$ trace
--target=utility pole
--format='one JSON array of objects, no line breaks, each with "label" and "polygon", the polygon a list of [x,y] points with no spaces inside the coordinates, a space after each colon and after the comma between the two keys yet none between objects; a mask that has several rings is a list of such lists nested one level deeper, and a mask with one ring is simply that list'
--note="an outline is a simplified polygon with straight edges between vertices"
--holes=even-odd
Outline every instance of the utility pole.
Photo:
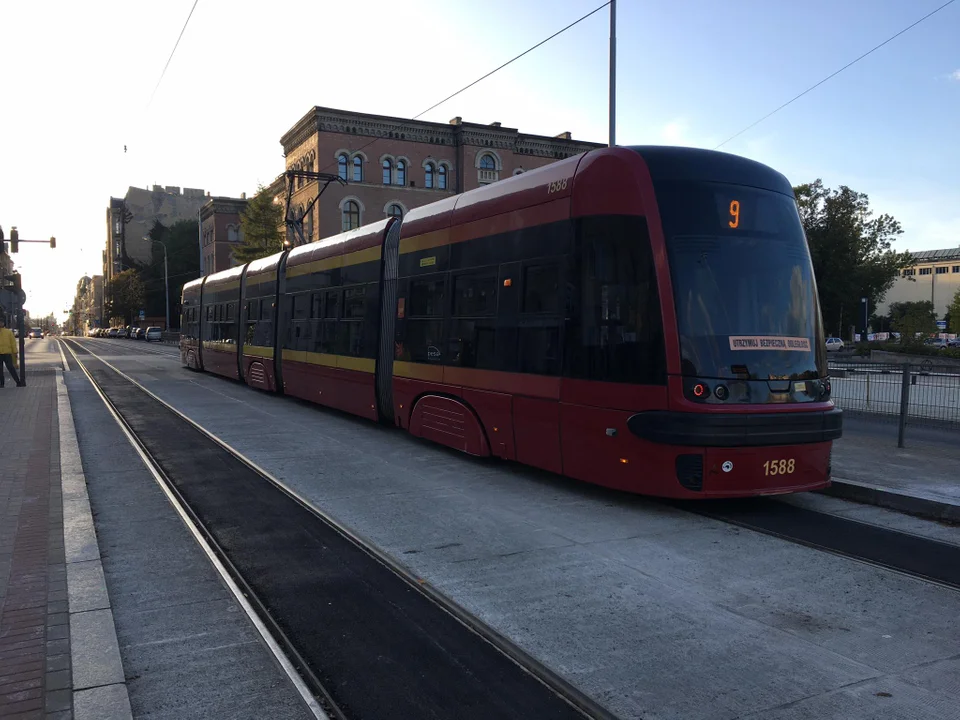
[{"label": "utility pole", "polygon": [[165,294],[165,331],[170,331],[170,315],[169,294],[168,271],[168,255],[166,246],[164,242],[159,240],[151,240],[161,245],[164,250],[164,272]]},{"label": "utility pole", "polygon": [[609,146],[613,148],[616,144],[616,0],[610,0],[610,31],[609,56]]}]

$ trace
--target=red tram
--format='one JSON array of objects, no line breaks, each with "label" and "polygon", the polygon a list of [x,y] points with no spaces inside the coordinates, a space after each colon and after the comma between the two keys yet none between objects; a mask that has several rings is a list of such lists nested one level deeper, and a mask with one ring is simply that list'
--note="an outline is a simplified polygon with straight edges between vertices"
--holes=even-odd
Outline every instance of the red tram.
[{"label": "red tram", "polygon": [[746,496],[817,489],[829,484],[831,443],[841,435],[841,412],[832,404],[815,278],[791,186],[782,175],[759,163],[723,153],[683,148],[623,147],[593,151],[410,211],[404,219],[388,219],[198,280],[184,286],[181,351],[183,364],[401,427],[411,433],[477,456],[495,455],[593,483],[644,494],[685,498]]}]

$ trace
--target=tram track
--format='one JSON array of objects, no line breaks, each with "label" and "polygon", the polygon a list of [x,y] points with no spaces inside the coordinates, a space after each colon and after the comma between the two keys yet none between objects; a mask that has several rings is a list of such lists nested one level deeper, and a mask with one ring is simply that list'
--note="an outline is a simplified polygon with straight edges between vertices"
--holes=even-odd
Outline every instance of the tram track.
[{"label": "tram track", "polygon": [[742,500],[722,500],[706,503],[670,503],[675,507],[699,515],[826,552],[890,570],[956,590],[960,590],[960,546],[858,520],[796,506],[771,498],[754,498]]},{"label": "tram track", "polygon": [[328,516],[182,414],[76,341],[65,341],[73,361],[81,368],[184,520],[240,600],[247,599],[248,613],[308,703],[318,718],[494,718],[613,718],[605,709],[503,637]]}]

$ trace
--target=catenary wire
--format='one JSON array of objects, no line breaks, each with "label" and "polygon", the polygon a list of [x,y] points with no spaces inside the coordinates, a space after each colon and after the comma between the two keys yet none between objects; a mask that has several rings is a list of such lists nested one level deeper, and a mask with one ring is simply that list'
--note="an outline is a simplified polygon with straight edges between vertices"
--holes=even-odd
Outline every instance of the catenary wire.
[{"label": "catenary wire", "polygon": [[149,108],[160,85],[173,57],[185,31],[199,0],[194,0],[193,4],[186,20],[182,28],[171,53],[166,62],[156,85],[153,91],[145,109]]},{"label": "catenary wire", "polygon": [[[536,49],[590,17],[609,5],[609,1],[602,4],[576,20],[494,69],[419,113],[410,119],[415,120],[491,76]],[[351,152],[356,153],[364,150],[381,139],[379,137],[373,139],[356,150]],[[337,163],[334,161],[325,166],[321,171],[322,172],[332,167]]]},{"label": "catenary wire", "polygon": [[800,93],[759,119],[725,140],[713,149],[717,150],[794,102],[874,52],[955,2],[955,0],[948,1],[890,37]]}]

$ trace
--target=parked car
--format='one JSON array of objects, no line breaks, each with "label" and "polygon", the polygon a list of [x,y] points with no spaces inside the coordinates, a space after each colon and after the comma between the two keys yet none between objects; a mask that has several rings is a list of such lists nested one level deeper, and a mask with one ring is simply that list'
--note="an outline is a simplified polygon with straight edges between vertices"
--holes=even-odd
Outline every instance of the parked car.
[{"label": "parked car", "polygon": [[826,339],[826,350],[829,352],[834,352],[838,351],[843,350],[844,346],[843,341],[839,338],[834,337],[830,337]]},{"label": "parked car", "polygon": [[161,328],[157,327],[147,327],[145,337],[146,341],[162,341],[162,332]]},{"label": "parked car", "polygon": [[934,347],[941,350],[943,349],[947,349],[948,345],[948,341],[944,339],[938,338],[929,338],[924,341],[924,345],[930,347]]},{"label": "parked car", "polygon": [[110,328],[107,334],[107,337],[112,338],[116,338],[118,335],[118,329],[116,328]]},{"label": "parked car", "polygon": [[956,348],[960,348],[960,337],[957,338],[953,340],[948,340],[947,344],[949,348],[956,349]]},{"label": "parked car", "polygon": [[136,339],[137,333],[139,329],[138,327],[134,326],[133,326],[129,328],[128,338],[131,339]]},{"label": "parked car", "polygon": [[145,340],[146,332],[146,328],[142,327],[138,327],[136,331],[136,340]]}]

